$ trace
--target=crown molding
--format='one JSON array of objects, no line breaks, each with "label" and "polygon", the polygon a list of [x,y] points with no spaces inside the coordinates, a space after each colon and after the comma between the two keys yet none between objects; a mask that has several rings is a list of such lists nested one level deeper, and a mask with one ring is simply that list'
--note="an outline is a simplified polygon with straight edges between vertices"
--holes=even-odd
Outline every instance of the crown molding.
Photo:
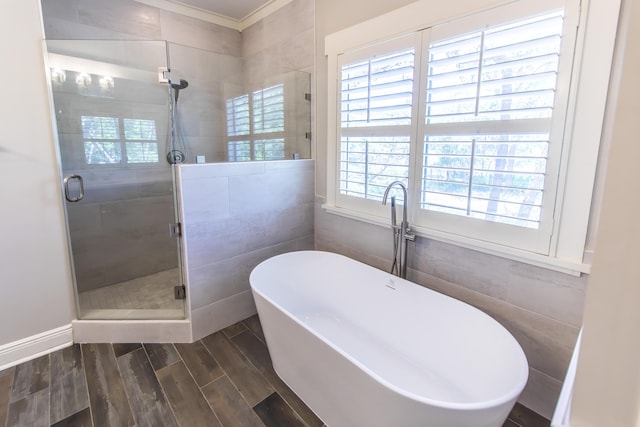
[{"label": "crown molding", "polygon": [[135,1],[164,10],[212,23],[240,31],[240,23],[241,21],[218,14],[173,0],[133,0]]},{"label": "crown molding", "polygon": [[246,16],[239,22],[240,26],[239,31],[242,31],[247,28],[263,19],[269,15],[275,12],[286,5],[292,2],[294,0],[272,0],[267,3],[261,7],[252,12]]},{"label": "crown molding", "polygon": [[240,20],[221,15],[174,0],[133,0],[135,1],[164,10],[176,13],[229,28],[236,30],[240,32],[263,19],[294,0],[271,0],[261,7],[252,12]]}]

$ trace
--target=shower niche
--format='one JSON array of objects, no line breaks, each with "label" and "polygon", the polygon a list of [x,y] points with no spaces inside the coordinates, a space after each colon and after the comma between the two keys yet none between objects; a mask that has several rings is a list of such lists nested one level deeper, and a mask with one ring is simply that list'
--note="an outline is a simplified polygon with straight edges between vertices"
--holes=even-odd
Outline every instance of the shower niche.
[{"label": "shower niche", "polygon": [[66,40],[46,40],[47,62],[57,134],[59,164],[64,191],[70,250],[73,267],[78,317],[82,320],[177,320],[186,318],[185,299],[179,299],[184,281],[181,269],[180,236],[174,225],[178,217],[174,164],[310,158],[310,75],[304,72],[272,70],[268,75],[255,71],[244,59],[162,41]]}]

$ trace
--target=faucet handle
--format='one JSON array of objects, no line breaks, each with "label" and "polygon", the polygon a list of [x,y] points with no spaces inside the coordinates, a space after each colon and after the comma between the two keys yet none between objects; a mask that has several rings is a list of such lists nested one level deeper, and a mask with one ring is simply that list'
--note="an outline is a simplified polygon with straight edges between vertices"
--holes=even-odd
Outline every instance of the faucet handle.
[{"label": "faucet handle", "polygon": [[411,228],[408,222],[406,225],[406,226],[404,238],[407,240],[412,241],[412,242],[415,241],[415,234],[411,233],[410,234]]}]

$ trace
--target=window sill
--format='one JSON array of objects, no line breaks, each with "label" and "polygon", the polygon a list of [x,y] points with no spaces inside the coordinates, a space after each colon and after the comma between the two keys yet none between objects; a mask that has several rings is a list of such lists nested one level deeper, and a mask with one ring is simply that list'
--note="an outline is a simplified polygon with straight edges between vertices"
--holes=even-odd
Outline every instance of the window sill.
[{"label": "window sill", "polygon": [[[579,277],[583,273],[590,273],[591,264],[556,258],[500,245],[489,242],[473,239],[467,237],[443,232],[423,227],[412,226],[412,230],[415,235],[422,238],[426,238],[473,250],[543,268]],[[326,212],[386,228],[390,227],[388,221],[382,218],[326,204],[321,205]]]}]

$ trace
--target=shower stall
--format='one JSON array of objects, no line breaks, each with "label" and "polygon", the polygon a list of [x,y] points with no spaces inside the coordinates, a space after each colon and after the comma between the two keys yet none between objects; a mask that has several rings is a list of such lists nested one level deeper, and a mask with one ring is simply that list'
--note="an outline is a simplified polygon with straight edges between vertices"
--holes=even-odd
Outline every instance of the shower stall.
[{"label": "shower stall", "polygon": [[101,40],[46,40],[47,62],[57,135],[59,163],[64,191],[69,243],[74,275],[78,318],[84,320],[177,320],[189,317],[185,294],[186,277],[182,270],[183,260],[175,170],[180,164],[260,160],[278,160],[310,157],[310,129],[309,74],[302,72],[271,72],[268,77],[258,74],[241,58],[163,41]]}]

